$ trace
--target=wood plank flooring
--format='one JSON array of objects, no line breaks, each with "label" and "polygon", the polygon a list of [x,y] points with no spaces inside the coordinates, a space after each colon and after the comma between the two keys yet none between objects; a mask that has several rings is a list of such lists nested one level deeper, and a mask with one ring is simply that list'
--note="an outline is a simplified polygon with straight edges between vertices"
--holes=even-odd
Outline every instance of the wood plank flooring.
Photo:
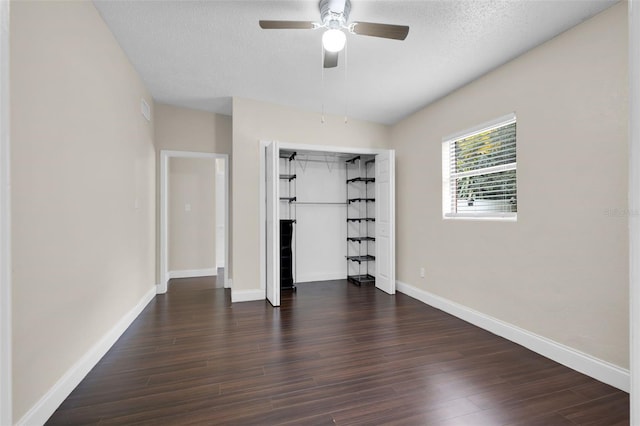
[{"label": "wood plank flooring", "polygon": [[383,425],[629,425],[629,395],[399,293],[392,297],[369,286],[357,287],[344,281],[297,284],[298,292],[283,294],[281,308],[274,309],[264,302],[230,303],[229,290],[216,289],[213,278],[172,280],[168,294],[157,296],[108,353],[57,410],[47,424],[52,425],[101,424],[200,425],[354,425],[358,424]]}]

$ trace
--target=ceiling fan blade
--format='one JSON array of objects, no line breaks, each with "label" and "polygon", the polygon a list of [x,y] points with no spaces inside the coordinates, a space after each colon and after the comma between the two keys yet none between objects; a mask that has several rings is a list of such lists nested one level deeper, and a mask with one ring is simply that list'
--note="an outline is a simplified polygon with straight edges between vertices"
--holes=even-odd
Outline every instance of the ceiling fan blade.
[{"label": "ceiling fan blade", "polygon": [[291,21],[269,20],[260,20],[259,23],[260,27],[264,29],[314,29],[314,22],[308,21]]},{"label": "ceiling fan blade", "polygon": [[337,67],[338,63],[338,58],[339,52],[330,52],[323,48],[324,52],[324,68],[333,68]]},{"label": "ceiling fan blade", "polygon": [[353,25],[353,33],[360,35],[372,36],[390,39],[403,40],[407,37],[409,30],[408,26],[386,24],[363,22],[355,22]]}]

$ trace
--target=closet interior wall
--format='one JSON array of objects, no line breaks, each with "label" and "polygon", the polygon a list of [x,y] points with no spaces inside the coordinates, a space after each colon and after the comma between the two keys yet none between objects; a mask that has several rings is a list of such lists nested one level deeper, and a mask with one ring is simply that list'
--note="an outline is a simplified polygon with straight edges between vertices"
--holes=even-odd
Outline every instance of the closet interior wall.
[{"label": "closet interior wall", "polygon": [[[294,282],[308,282],[341,279],[347,278],[346,251],[345,239],[347,234],[346,216],[347,212],[346,191],[346,170],[344,154],[296,151],[294,161],[289,161],[293,151],[280,151],[280,219],[295,219],[293,243]],[[287,179],[282,175],[295,176],[295,179]]]}]

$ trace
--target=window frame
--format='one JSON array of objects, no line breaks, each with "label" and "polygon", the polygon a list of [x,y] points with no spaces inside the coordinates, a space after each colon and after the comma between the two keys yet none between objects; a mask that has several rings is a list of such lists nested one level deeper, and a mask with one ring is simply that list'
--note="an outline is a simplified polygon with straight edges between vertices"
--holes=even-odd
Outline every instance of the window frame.
[{"label": "window frame", "polygon": [[[482,123],[471,128],[448,135],[442,139],[442,211],[443,219],[448,220],[489,220],[513,222],[517,221],[517,212],[466,212],[460,213],[451,211],[452,202],[451,185],[452,180],[458,178],[468,176],[486,175],[488,173],[493,173],[511,170],[516,170],[516,195],[518,191],[517,168],[517,153],[516,156],[516,162],[464,172],[452,174],[450,168],[450,164],[451,144],[457,141],[471,137],[481,133],[512,124],[517,123],[516,114],[513,112],[489,121]],[[516,151],[517,149],[517,132],[516,134]]]}]

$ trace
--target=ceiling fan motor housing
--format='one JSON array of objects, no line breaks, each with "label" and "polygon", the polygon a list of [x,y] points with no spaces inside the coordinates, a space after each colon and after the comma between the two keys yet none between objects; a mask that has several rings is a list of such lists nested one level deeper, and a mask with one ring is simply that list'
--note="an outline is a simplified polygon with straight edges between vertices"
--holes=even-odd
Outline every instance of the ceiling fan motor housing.
[{"label": "ceiling fan motor housing", "polygon": [[322,22],[327,28],[334,29],[338,29],[342,27],[346,27],[346,23],[348,19],[351,8],[351,4],[350,0],[321,0],[319,4],[321,14]]}]

